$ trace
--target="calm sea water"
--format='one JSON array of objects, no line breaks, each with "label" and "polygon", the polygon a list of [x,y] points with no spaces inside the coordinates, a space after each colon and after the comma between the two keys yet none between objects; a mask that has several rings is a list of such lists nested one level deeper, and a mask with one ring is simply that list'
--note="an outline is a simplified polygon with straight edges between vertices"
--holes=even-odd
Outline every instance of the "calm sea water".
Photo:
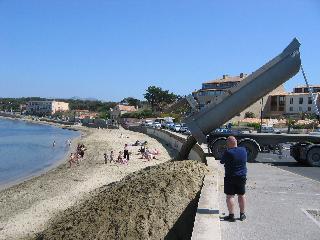
[{"label": "calm sea water", "polygon": [[[36,174],[44,169],[49,167],[61,159],[65,157],[69,149],[66,143],[68,139],[72,139],[80,135],[78,132],[57,128],[52,126],[29,123],[17,120],[6,120],[0,119],[0,185],[6,184]],[[53,141],[57,144],[53,147]]]}]

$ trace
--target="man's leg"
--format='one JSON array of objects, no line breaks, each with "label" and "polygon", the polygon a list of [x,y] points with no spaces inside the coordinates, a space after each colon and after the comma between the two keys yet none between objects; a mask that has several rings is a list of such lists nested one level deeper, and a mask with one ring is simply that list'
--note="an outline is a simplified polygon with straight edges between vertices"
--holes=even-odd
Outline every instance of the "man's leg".
[{"label": "man's leg", "polygon": [[234,195],[227,195],[226,197],[226,201],[229,213],[230,214],[234,214]]},{"label": "man's leg", "polygon": [[242,221],[246,219],[245,211],[246,201],[245,195],[244,194],[242,195],[238,195],[238,200],[240,211],[240,220]]},{"label": "man's leg", "polygon": [[240,211],[240,213],[245,213],[245,209],[246,203],[245,195],[238,195],[238,200]]},{"label": "man's leg", "polygon": [[234,195],[228,195],[227,193],[226,198],[227,207],[229,212],[229,216],[228,216],[223,219],[229,221],[233,222],[235,221],[234,214]]}]

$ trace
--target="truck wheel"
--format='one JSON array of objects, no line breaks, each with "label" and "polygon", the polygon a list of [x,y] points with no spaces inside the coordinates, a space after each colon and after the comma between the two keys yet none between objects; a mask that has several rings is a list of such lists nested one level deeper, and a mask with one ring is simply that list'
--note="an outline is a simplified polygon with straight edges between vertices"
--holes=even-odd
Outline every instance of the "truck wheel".
[{"label": "truck wheel", "polygon": [[314,147],[310,149],[307,154],[307,163],[311,166],[315,166],[320,167],[320,147]]},{"label": "truck wheel", "polygon": [[212,153],[215,159],[221,160],[223,154],[227,149],[226,143],[226,139],[220,139],[216,140],[213,144],[210,145],[211,154]]},{"label": "truck wheel", "polygon": [[302,142],[303,143],[298,143],[294,145],[293,144],[290,148],[290,153],[291,157],[293,157],[298,163],[302,164],[306,164],[307,159],[301,159],[300,154],[300,149],[302,148],[306,148],[309,144],[310,146],[310,143],[306,143]]},{"label": "truck wheel", "polygon": [[243,147],[246,148],[247,154],[247,161],[250,162],[255,162],[255,160],[257,156],[259,151],[257,146],[253,143],[249,141],[244,141],[239,143],[239,147]]}]

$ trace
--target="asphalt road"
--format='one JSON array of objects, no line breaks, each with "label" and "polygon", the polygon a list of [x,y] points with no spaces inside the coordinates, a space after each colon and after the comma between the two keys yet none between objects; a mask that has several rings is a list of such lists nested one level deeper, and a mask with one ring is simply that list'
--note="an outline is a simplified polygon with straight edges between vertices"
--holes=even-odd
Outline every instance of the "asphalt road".
[{"label": "asphalt road", "polygon": [[282,157],[277,156],[279,155],[268,153],[259,153],[257,159],[255,159],[259,162],[269,164],[280,168],[300,175],[320,182],[320,167],[311,167],[297,163],[290,155],[289,151],[284,149]]}]

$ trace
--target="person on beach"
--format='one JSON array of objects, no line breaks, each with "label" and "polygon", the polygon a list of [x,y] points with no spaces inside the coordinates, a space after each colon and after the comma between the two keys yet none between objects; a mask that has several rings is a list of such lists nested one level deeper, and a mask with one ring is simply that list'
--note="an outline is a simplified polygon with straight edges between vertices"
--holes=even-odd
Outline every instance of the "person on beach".
[{"label": "person on beach", "polygon": [[118,163],[122,162],[122,151],[119,151],[119,156],[118,154],[117,161]]},{"label": "person on beach", "polygon": [[[104,154],[104,161],[106,165],[109,159],[108,155],[105,153]],[[110,162],[111,162],[111,161],[110,160]]]},{"label": "person on beach", "polygon": [[54,139],[52,146],[55,147],[56,143]]},{"label": "person on beach", "polygon": [[124,157],[122,157],[128,161],[129,161],[129,148],[128,144],[125,144],[124,149]]},{"label": "person on beach", "polygon": [[69,169],[71,167],[73,163],[79,165],[78,159],[76,154],[75,153],[71,153],[69,160],[68,159],[69,165]]},{"label": "person on beach", "polygon": [[141,152],[142,156],[145,152],[145,147],[143,144],[143,147],[142,145],[138,151],[138,156]]},{"label": "person on beach", "polygon": [[122,157],[122,153],[123,155],[122,151],[119,151],[119,154],[117,160],[118,163],[123,164],[128,163],[128,161]]},{"label": "person on beach", "polygon": [[109,158],[110,162],[110,163],[114,161],[114,154],[113,150],[111,150]]},{"label": "person on beach", "polygon": [[229,215],[224,218],[224,220],[232,222],[236,220],[234,216],[235,201],[234,199],[236,193],[238,196],[238,200],[240,211],[240,220],[243,221],[246,219],[245,211],[246,203],[245,194],[245,190],[247,171],[246,163],[247,161],[247,153],[245,148],[237,146],[237,139],[233,136],[229,136],[227,139],[227,149],[224,153],[220,162],[222,164],[224,164],[225,171],[224,184],[224,192],[226,195],[226,202],[229,213]]},{"label": "person on beach", "polygon": [[78,144],[77,151],[77,152],[80,156],[82,160],[84,156],[84,152],[88,149],[86,149],[84,144]]}]

